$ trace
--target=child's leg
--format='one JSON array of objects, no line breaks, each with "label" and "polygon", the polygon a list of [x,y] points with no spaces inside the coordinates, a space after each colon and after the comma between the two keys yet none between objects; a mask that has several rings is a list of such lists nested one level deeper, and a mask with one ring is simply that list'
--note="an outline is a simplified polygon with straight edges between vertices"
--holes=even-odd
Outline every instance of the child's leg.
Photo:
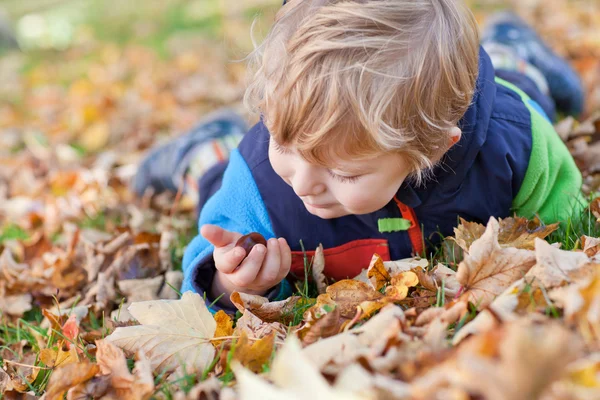
[{"label": "child's leg", "polygon": [[204,203],[208,197],[216,191],[215,187],[220,186],[220,178],[224,170],[231,151],[235,149],[247,130],[246,124],[240,116],[230,110],[221,110],[207,116],[195,127],[189,132],[184,135],[159,146],[150,151],[140,164],[132,183],[133,190],[141,196],[150,188],[156,193],[167,191],[175,192],[182,190],[196,201]]},{"label": "child's leg", "polygon": [[[574,69],[570,66],[568,62],[553,52],[543,40],[521,19],[513,13],[503,12],[491,17],[487,25],[482,31],[482,45],[490,55],[495,68],[499,70],[517,72],[533,81],[542,94],[548,89],[548,93],[558,110],[567,114],[579,115],[584,110],[584,92],[581,80]],[[535,100],[543,106],[544,100]],[[511,82],[520,86],[518,82]],[[527,93],[533,98],[532,93]]]},{"label": "child's leg", "polygon": [[509,82],[520,88],[522,90],[541,107],[551,122],[556,121],[556,108],[554,102],[551,97],[541,91],[537,83],[532,79],[523,73],[516,71],[504,69],[496,69],[496,76]]}]

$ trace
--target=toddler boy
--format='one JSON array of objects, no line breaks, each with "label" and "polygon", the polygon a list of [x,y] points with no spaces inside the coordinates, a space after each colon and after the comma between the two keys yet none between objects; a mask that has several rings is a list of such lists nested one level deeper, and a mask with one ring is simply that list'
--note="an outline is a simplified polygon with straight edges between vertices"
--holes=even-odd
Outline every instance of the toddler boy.
[{"label": "toddler boy", "polygon": [[[581,174],[551,124],[555,108],[574,115],[582,111],[581,81],[565,61],[555,55],[527,25],[512,14],[497,15],[484,33],[480,47],[478,28],[471,12],[458,0],[292,0],[282,8],[269,35],[256,53],[257,66],[246,96],[247,104],[261,114],[261,121],[246,133],[243,121],[229,113],[212,116],[191,133],[153,151],[142,165],[134,183],[140,193],[150,186],[159,191],[184,186],[188,192],[199,193],[200,233],[187,247],[183,263],[185,279],[182,289],[205,293],[209,304],[220,294],[225,294],[215,307],[230,309],[229,294],[235,290],[282,299],[290,294],[286,276],[304,276],[303,249],[313,250],[322,242],[326,261],[325,275],[337,280],[354,276],[367,267],[374,252],[387,261],[422,254],[452,232],[459,218],[486,223],[490,216],[507,217],[515,213],[528,218],[539,215],[544,222],[564,221],[581,206]],[[267,246],[256,245],[249,254],[234,244],[242,235],[256,231],[268,239]]]}]

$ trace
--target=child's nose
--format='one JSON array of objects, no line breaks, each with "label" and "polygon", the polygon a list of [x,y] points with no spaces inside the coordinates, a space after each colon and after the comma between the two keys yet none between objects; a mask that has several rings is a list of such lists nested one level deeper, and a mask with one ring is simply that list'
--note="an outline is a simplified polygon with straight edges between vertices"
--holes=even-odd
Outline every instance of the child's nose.
[{"label": "child's nose", "polygon": [[324,192],[326,188],[324,184],[318,179],[318,174],[310,167],[306,168],[300,168],[296,170],[292,180],[292,186],[295,193],[300,197],[316,196]]}]

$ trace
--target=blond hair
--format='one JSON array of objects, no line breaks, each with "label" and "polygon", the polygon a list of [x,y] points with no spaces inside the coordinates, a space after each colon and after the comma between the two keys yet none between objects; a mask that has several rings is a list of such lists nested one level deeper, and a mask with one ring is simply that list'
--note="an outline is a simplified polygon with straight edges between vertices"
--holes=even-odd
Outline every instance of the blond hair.
[{"label": "blond hair", "polygon": [[307,161],[329,166],[334,156],[346,158],[365,159],[384,153],[396,152],[405,156],[412,169],[413,176],[419,184],[425,172],[447,151],[449,142],[448,131],[457,124],[468,108],[473,98],[478,71],[479,42],[477,24],[472,14],[461,0],[293,0],[280,10],[273,26],[263,43],[251,54],[254,61],[253,75],[245,95],[245,103],[252,111],[261,113],[264,123],[277,143],[294,146]]}]

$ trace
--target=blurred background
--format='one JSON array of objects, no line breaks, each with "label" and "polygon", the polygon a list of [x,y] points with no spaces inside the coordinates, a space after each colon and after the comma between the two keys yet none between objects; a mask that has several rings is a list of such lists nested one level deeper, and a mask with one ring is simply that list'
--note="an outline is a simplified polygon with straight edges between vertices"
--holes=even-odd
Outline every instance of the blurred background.
[{"label": "blurred background", "polygon": [[[282,0],[0,0],[0,232],[7,231],[4,226],[15,223],[26,231],[41,226],[47,234],[60,230],[63,221],[108,220],[109,212],[127,207],[135,201],[125,187],[135,170],[137,162],[152,145],[185,132],[207,112],[223,106],[233,107],[253,122],[241,103],[245,84],[245,58],[253,48],[251,30],[259,41],[266,35]],[[582,120],[600,108],[600,0],[467,0],[480,23],[496,10],[510,8],[536,27],[553,48],[570,60],[582,75],[587,89],[587,110]],[[165,208],[173,207],[172,199],[165,201]],[[191,207],[184,202],[176,203],[183,209]]]},{"label": "blurred background", "polygon": [[[244,84],[245,65],[243,60],[252,48],[251,25],[255,21],[254,31],[259,41],[267,30],[282,0],[0,0],[0,147],[19,147],[25,140],[70,145],[62,150],[64,156],[100,151],[107,145],[118,143],[129,151],[144,148],[162,135],[171,135],[189,128],[203,113],[218,106],[230,105],[245,114],[240,102]],[[513,8],[530,22],[537,26],[558,51],[572,59],[584,75],[596,68],[600,45],[598,0],[523,0],[519,1],[471,0],[470,4],[481,22],[495,9]],[[589,109],[594,109],[600,95],[590,93]],[[588,87],[595,86],[598,73],[588,79]]]}]

